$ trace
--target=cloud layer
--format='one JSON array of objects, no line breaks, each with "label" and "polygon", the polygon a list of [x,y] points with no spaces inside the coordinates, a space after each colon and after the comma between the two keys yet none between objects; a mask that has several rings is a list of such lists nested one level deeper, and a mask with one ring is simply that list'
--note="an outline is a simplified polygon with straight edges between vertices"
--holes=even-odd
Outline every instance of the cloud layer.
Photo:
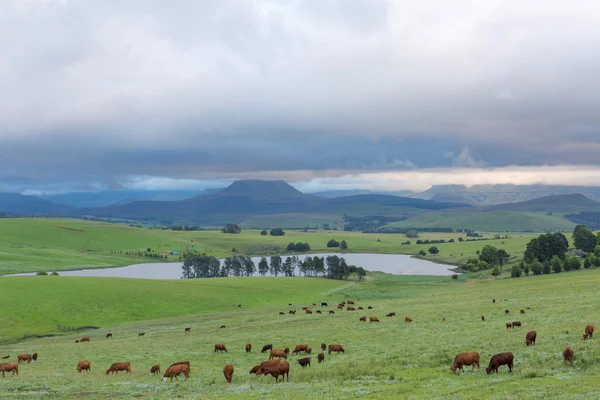
[{"label": "cloud layer", "polygon": [[212,1],[105,0],[99,3],[80,0],[7,0],[0,5],[0,44],[4,50],[0,63],[0,139],[4,151],[0,163],[0,186],[7,190],[67,185],[114,187],[129,179],[211,180],[224,174],[263,177],[283,171],[290,176],[296,171],[379,171],[408,171],[437,168],[498,168],[510,165],[599,165],[600,135],[600,59],[596,38],[600,37],[600,9],[590,2],[531,1],[429,2],[368,0],[315,2],[222,0]]}]

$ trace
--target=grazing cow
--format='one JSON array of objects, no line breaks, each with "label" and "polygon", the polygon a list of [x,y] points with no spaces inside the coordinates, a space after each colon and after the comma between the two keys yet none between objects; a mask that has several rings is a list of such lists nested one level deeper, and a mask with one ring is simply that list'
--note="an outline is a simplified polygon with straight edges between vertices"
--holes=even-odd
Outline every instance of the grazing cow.
[{"label": "grazing cow", "polygon": [[392,317],[396,315],[395,312],[391,312],[387,314],[386,313],[386,317]]},{"label": "grazing cow", "polygon": [[268,345],[264,345],[261,351],[261,353],[265,353],[268,350],[272,350],[272,344],[266,344]]},{"label": "grazing cow", "polygon": [[295,310],[291,310],[290,309],[289,314],[294,314],[295,316],[296,312]]},{"label": "grazing cow", "polygon": [[317,310],[316,313],[318,314],[322,314],[321,310]]},{"label": "grazing cow", "polygon": [[520,329],[521,325],[521,322],[519,321],[513,321],[512,324],[513,329],[515,327],[519,327]]},{"label": "grazing cow", "polygon": [[446,320],[444,316],[442,319],[442,322],[446,322]]},{"label": "grazing cow", "polygon": [[312,303],[312,306],[317,306],[317,304],[316,303]]},{"label": "grazing cow", "polygon": [[279,315],[285,315],[284,312],[279,312]]},{"label": "grazing cow", "polygon": [[227,350],[224,344],[215,344],[214,347],[214,352],[226,352],[227,354]]},{"label": "grazing cow", "polygon": [[371,323],[375,322],[379,323],[379,321],[377,317],[370,317],[369,322]]},{"label": "grazing cow", "polygon": [[292,303],[288,303],[289,306],[292,306]]},{"label": "grazing cow", "polygon": [[293,349],[292,355],[297,354],[301,352],[306,352],[307,348],[308,350],[308,345],[306,344],[302,344],[295,346],[294,351]]},{"label": "grazing cow", "polygon": [[310,309],[306,309],[305,312],[307,314],[312,314],[312,311]]},{"label": "grazing cow", "polygon": [[563,355],[564,360],[568,362],[572,362],[574,357],[574,353],[573,349],[569,346],[567,346],[563,351],[562,355]]},{"label": "grazing cow", "polygon": [[498,368],[503,365],[507,365],[509,369],[509,372],[512,372],[513,364],[514,356],[513,358],[513,353],[509,352],[500,353],[495,355],[490,359],[490,363],[486,369],[486,373],[489,374],[494,372],[498,373]]},{"label": "grazing cow", "polygon": [[327,347],[325,343],[322,343],[321,346],[321,350],[324,351],[325,351]]},{"label": "grazing cow", "polygon": [[525,310],[521,309],[520,312],[520,314],[525,314]]},{"label": "grazing cow", "polygon": [[1,358],[2,359],[6,359],[10,358],[10,355],[8,355]]},{"label": "grazing cow", "polygon": [[322,352],[318,354],[318,361],[319,363],[324,362],[324,353]]},{"label": "grazing cow", "polygon": [[366,322],[366,316],[362,316],[359,320],[359,321],[364,322]]},{"label": "grazing cow", "polygon": [[79,340],[75,340],[75,343],[79,343]]},{"label": "grazing cow", "polygon": [[252,345],[248,343],[247,345],[246,343],[245,349],[246,353],[250,353],[252,348]]},{"label": "grazing cow", "polygon": [[307,366],[308,365],[310,367],[311,358],[309,357],[304,357],[306,358],[299,359],[298,362],[301,366],[303,368]]},{"label": "grazing cow", "polygon": [[290,350],[289,347],[285,347],[287,348],[284,348],[284,353],[287,355],[289,355]]},{"label": "grazing cow", "polygon": [[321,305],[321,307],[327,307],[328,305],[328,303],[324,302],[322,302]]},{"label": "grazing cow", "polygon": [[592,324],[587,324],[585,328],[585,332],[583,336],[584,340],[585,340],[588,338],[592,338],[594,330],[594,325]]},{"label": "grazing cow", "polygon": [[485,318],[482,314],[481,319],[483,321],[485,321]]},{"label": "grazing cow", "polygon": [[282,380],[287,377],[287,381],[289,382],[289,364],[287,361],[281,362],[277,361],[277,364],[267,364],[270,362],[268,361],[261,363],[256,373],[258,375],[269,375],[269,374],[275,378],[277,383],[279,376],[282,376]]},{"label": "grazing cow", "polygon": [[231,383],[232,379],[233,371],[234,373],[234,368],[232,364],[226,364],[223,370],[223,373],[227,383]]},{"label": "grazing cow", "polygon": [[348,306],[347,309],[347,311],[355,311],[355,308],[350,306]]},{"label": "grazing cow", "polygon": [[311,354],[312,352],[312,348],[309,347],[306,351],[305,354]]},{"label": "grazing cow", "polygon": [[465,353],[460,353],[456,355],[453,363],[451,369],[452,372],[454,372],[458,369],[464,372],[463,366],[467,366],[472,365],[472,373],[476,365],[479,371],[480,367],[479,360],[479,352],[467,352]]},{"label": "grazing cow", "polygon": [[356,304],[352,301],[350,300],[346,302],[348,303],[346,304],[352,304],[352,305]]},{"label": "grazing cow", "polygon": [[271,350],[270,353],[269,360],[276,358],[282,359],[281,358],[287,359],[288,356],[287,355],[283,350]]},{"label": "grazing cow", "polygon": [[496,301],[496,299],[493,299],[493,303],[497,302]]},{"label": "grazing cow", "polygon": [[80,374],[83,370],[85,370],[88,372],[92,371],[91,370],[90,362],[86,360],[82,361],[79,361],[77,365],[77,369]]},{"label": "grazing cow", "polygon": [[140,332],[142,333],[138,333],[138,337],[143,337],[145,334],[145,332]]},{"label": "grazing cow", "polygon": [[360,306],[359,305],[358,310],[363,310],[363,308],[364,307]]},{"label": "grazing cow", "polygon": [[333,310],[329,310],[329,314],[335,314],[335,311]]},{"label": "grazing cow", "polygon": [[[260,367],[260,365],[255,365],[249,372],[249,374],[256,374],[258,370]],[[274,360],[277,361],[279,360]]]},{"label": "grazing cow", "polygon": [[330,344],[328,350],[328,354],[331,354],[332,352],[336,352],[339,354],[340,352],[343,353],[345,352],[344,348],[339,344]]},{"label": "grazing cow", "polygon": [[406,318],[405,316],[405,323],[409,323],[413,321],[412,318],[411,318],[407,316]]},{"label": "grazing cow", "polygon": [[307,307],[302,307],[302,310],[306,310],[309,308]]},{"label": "grazing cow", "polygon": [[338,309],[342,309],[345,307],[341,305],[338,305],[337,307]]},{"label": "grazing cow", "polygon": [[14,362],[9,362],[5,363],[0,363],[0,373],[1,371],[3,377],[5,377],[5,373],[8,372],[12,372],[12,376],[17,375],[18,377],[18,363]]},{"label": "grazing cow", "polygon": [[508,322],[507,324],[506,322],[506,327],[507,329],[511,329],[512,327],[512,323]]},{"label": "grazing cow", "polygon": [[226,327],[227,326],[224,325],[220,326],[220,329],[222,329]]},{"label": "grazing cow", "polygon": [[185,361],[183,362],[178,362],[170,365],[165,372],[161,380],[164,383],[168,377],[172,382],[173,376],[178,380],[177,376],[183,374],[186,381],[189,377],[190,365],[189,361]]},{"label": "grazing cow", "polygon": [[241,308],[242,305],[240,304],[238,304],[238,308]]},{"label": "grazing cow", "polygon": [[191,327],[186,327],[184,330],[185,333],[187,333],[191,332]]},{"label": "grazing cow", "polygon": [[510,312],[507,308],[505,311],[505,314],[509,314]]},{"label": "grazing cow", "polygon": [[372,306],[368,306],[369,311],[370,309],[374,309],[373,308]]},{"label": "grazing cow", "polygon": [[90,337],[88,336],[86,336],[82,338],[81,337],[80,342],[90,342]]},{"label": "grazing cow", "polygon": [[108,337],[112,338],[113,337],[112,333],[107,333],[106,338],[110,338]]},{"label": "grazing cow", "polygon": [[32,354],[34,355],[28,354],[20,354],[17,356],[19,364],[21,361],[28,363],[35,362],[37,359],[37,353]]},{"label": "grazing cow", "polygon": [[155,365],[153,366],[152,366],[150,371],[151,375],[160,374],[161,370],[159,365]]},{"label": "grazing cow", "polygon": [[112,374],[116,372],[118,376],[118,371],[127,371],[127,373],[131,373],[131,367],[130,362],[114,362],[106,371],[106,375]]},{"label": "grazing cow", "polygon": [[527,346],[534,345],[535,345],[536,337],[537,336],[536,331],[532,330],[526,334],[526,338],[525,342]]}]

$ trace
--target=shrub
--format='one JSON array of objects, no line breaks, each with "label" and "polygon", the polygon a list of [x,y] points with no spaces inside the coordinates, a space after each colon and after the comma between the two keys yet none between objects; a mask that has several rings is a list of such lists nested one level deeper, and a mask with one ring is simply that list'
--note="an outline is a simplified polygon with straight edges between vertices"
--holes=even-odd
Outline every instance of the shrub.
[{"label": "shrub", "polygon": [[516,278],[517,278],[521,277],[522,273],[522,269],[517,266],[513,266],[511,272],[511,277]]},{"label": "shrub", "polygon": [[584,268],[587,269],[588,269],[593,265],[589,257],[586,257],[583,263]]},{"label": "shrub", "polygon": [[532,270],[534,275],[540,275],[542,274],[543,266],[539,261],[535,261],[532,266]]},{"label": "shrub", "polygon": [[259,233],[263,236],[269,235],[267,234],[269,233],[265,230],[263,230]]},{"label": "shrub", "polygon": [[557,256],[553,256],[550,262],[550,265],[552,269],[555,273],[560,273],[562,269],[562,261]]},{"label": "shrub", "polygon": [[464,268],[470,271],[475,271],[477,269],[477,265],[473,263],[467,263]]},{"label": "shrub", "polygon": [[54,271],[49,275],[54,276],[59,276],[59,273],[56,271]]},{"label": "shrub", "polygon": [[425,251],[421,250],[419,252],[420,257],[421,256],[426,256],[426,255]]},{"label": "shrub", "polygon": [[285,234],[285,232],[280,228],[275,228],[271,230],[270,233],[271,236],[284,236]]},{"label": "shrub", "polygon": [[241,233],[241,231],[240,227],[236,224],[230,224],[232,223],[228,224],[222,229],[223,234],[224,233],[233,234],[237,234]]},{"label": "shrub", "polygon": [[343,250],[348,250],[348,246],[346,241],[345,240],[342,240],[341,244],[340,242],[340,249]]},{"label": "shrub", "polygon": [[500,270],[498,266],[494,267],[491,273],[494,276],[499,276],[501,274]]},{"label": "shrub", "polygon": [[452,277],[453,280],[457,280],[458,279],[458,275],[457,274],[453,274]]},{"label": "shrub", "polygon": [[571,270],[579,270],[581,267],[581,262],[578,257],[570,257],[568,260],[569,265]]},{"label": "shrub", "polygon": [[404,241],[406,242],[402,242],[402,245],[409,245],[412,243],[409,241]]},{"label": "shrub", "polygon": [[37,274],[39,276],[46,276],[49,274],[45,271],[38,271]]},{"label": "shrub", "polygon": [[439,253],[439,249],[435,246],[433,246],[429,248],[428,251],[430,254],[434,254],[434,255]]},{"label": "shrub", "polygon": [[484,270],[488,268],[489,268],[489,264],[485,261],[482,260],[477,263],[477,269],[480,270]]},{"label": "shrub", "polygon": [[464,241],[463,237],[459,237],[458,240],[459,242],[463,242]]},{"label": "shrub", "polygon": [[529,276],[530,271],[530,267],[529,264],[525,264],[522,262],[520,263],[524,265],[523,270],[526,276]]},{"label": "shrub", "polygon": [[542,270],[543,274],[550,274],[551,272],[551,268],[550,263],[544,261]]},{"label": "shrub", "polygon": [[296,250],[296,246],[294,242],[290,242],[287,247],[286,250],[289,251],[294,251]]},{"label": "shrub", "polygon": [[328,240],[327,247],[330,248],[340,247],[340,243],[334,239]]}]

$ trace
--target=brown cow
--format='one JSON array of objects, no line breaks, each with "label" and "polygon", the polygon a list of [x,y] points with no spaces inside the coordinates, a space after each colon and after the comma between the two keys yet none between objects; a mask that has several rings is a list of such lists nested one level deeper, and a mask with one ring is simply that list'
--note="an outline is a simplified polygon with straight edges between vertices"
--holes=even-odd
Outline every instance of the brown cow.
[{"label": "brown cow", "polygon": [[143,337],[145,334],[145,332],[140,332],[142,333],[138,333],[138,337]]},{"label": "brown cow", "polygon": [[324,353],[322,352],[318,354],[318,361],[319,363],[324,362]]},{"label": "brown cow", "polygon": [[519,321],[513,321],[512,324],[513,329],[515,327],[519,327],[520,329],[521,325],[521,322]]},{"label": "brown cow", "polygon": [[306,307],[302,307],[302,310],[306,310],[309,308],[305,306]]},{"label": "brown cow", "polygon": [[[258,370],[260,367],[260,365],[255,365],[249,372],[249,374],[256,374]],[[278,360],[273,360],[276,361],[280,361]]]},{"label": "brown cow", "polygon": [[329,314],[335,314],[335,311],[333,310],[329,310]]},{"label": "brown cow", "polygon": [[306,314],[312,314],[312,311],[309,309],[307,309],[305,310]]},{"label": "brown cow", "polygon": [[521,309],[520,312],[520,314],[525,314],[526,313],[525,310]]},{"label": "brown cow", "polygon": [[302,344],[295,346],[295,347],[293,351],[292,350],[292,355],[297,354],[301,352],[306,352],[307,348],[308,350],[308,345],[306,344]]},{"label": "brown cow", "polygon": [[252,345],[248,343],[247,345],[246,343],[245,349],[246,353],[250,353],[252,348]]},{"label": "brown cow", "polygon": [[574,357],[574,353],[573,349],[569,346],[567,346],[563,351],[562,355],[566,362],[572,362]]},{"label": "brown cow", "polygon": [[306,358],[299,359],[298,362],[302,367],[303,368],[307,366],[308,365],[310,367],[311,358],[309,357],[304,357]]},{"label": "brown cow", "polygon": [[294,314],[295,316],[296,312],[295,310],[294,310],[289,310],[289,314]]},{"label": "brown cow", "polygon": [[348,303],[346,304],[349,304],[354,305],[355,303],[351,300],[350,300],[346,302]]},{"label": "brown cow", "polygon": [[14,362],[9,362],[5,363],[0,363],[0,373],[1,371],[3,377],[5,377],[5,373],[8,372],[12,372],[12,376],[17,375],[18,377],[18,363]]},{"label": "brown cow", "polygon": [[493,299],[493,303],[497,302],[496,301],[496,299]]},{"label": "brown cow", "polygon": [[409,323],[413,321],[412,318],[411,318],[407,316],[406,318],[405,316],[405,323]]},{"label": "brown cow", "polygon": [[359,320],[359,321],[364,322],[366,322],[366,316],[362,316]]},{"label": "brown cow", "polygon": [[186,333],[191,332],[191,327],[186,327],[185,329],[184,327],[184,332]]},{"label": "brown cow", "polygon": [[312,348],[309,347],[306,351],[305,354],[311,354],[312,352]]},{"label": "brown cow", "polygon": [[79,340],[75,340],[75,343],[79,343]]},{"label": "brown cow", "polygon": [[392,317],[396,315],[396,314],[395,312],[391,312],[385,315],[388,317]]},{"label": "brown cow", "polygon": [[321,346],[321,350],[324,351],[325,351],[327,347],[325,343],[322,343]]},{"label": "brown cow", "polygon": [[479,352],[467,352],[465,353],[460,353],[456,355],[452,366],[450,371],[454,372],[458,369],[464,372],[463,366],[467,366],[472,365],[472,370],[473,372],[476,365],[479,371],[480,367],[479,360]]},{"label": "brown cow", "polygon": [[90,342],[90,337],[88,336],[86,336],[82,338],[81,337],[80,342]]},{"label": "brown cow", "polygon": [[8,355],[1,358],[2,359],[6,359],[10,358],[10,355]]},{"label": "brown cow", "polygon": [[241,308],[242,305],[240,304],[238,304],[238,308]]},{"label": "brown cow", "polygon": [[287,348],[284,348],[284,353],[287,355],[289,355],[290,350],[289,347],[285,347]]},{"label": "brown cow", "polygon": [[331,354],[332,352],[336,352],[339,354],[340,352],[343,353],[345,352],[344,348],[339,344],[330,344],[328,350],[328,354]]},{"label": "brown cow", "polygon": [[261,353],[265,353],[268,350],[272,350],[272,344],[266,344],[268,345],[264,345],[261,351]]},{"label": "brown cow", "polygon": [[77,365],[77,369],[80,374],[83,370],[87,370],[87,372],[90,372],[91,370],[90,362],[86,360],[82,361],[79,361]]},{"label": "brown cow", "polygon": [[178,380],[177,376],[183,374],[186,381],[189,377],[190,365],[189,361],[185,361],[183,362],[178,362],[170,365],[165,372],[161,380],[164,383],[168,377],[172,382],[173,376]]},{"label": "brown cow", "polygon": [[114,362],[106,371],[106,375],[112,374],[116,372],[118,376],[118,371],[127,371],[127,373],[131,373],[131,367],[130,362]]},{"label": "brown cow", "polygon": [[317,304],[316,303],[312,303],[312,306],[317,306]]},{"label": "brown cow", "polygon": [[588,338],[592,338],[594,330],[594,325],[592,324],[587,324],[585,328],[585,332],[583,336],[584,340],[585,340]]},{"label": "brown cow", "polygon": [[509,314],[510,312],[507,308],[505,311],[505,314]]},{"label": "brown cow", "polygon": [[536,338],[537,334],[536,331],[532,330],[533,331],[529,331],[526,335],[526,339],[525,342],[527,346],[534,345],[535,345]]},{"label": "brown cow", "polygon": [[483,321],[485,321],[485,318],[482,314],[481,319]]},{"label": "brown cow", "polygon": [[347,311],[355,311],[355,308],[350,306],[348,306],[347,309]]},{"label": "brown cow", "polygon": [[372,306],[368,306],[368,309],[373,309],[373,307]]},{"label": "brown cow", "polygon": [[360,306],[359,305],[358,310],[363,310],[363,308],[364,307]]},{"label": "brown cow", "polygon": [[287,359],[287,354],[282,350],[271,350],[270,353],[269,360],[273,360],[271,359],[277,358],[281,359],[282,358]]},{"label": "brown cow", "polygon": [[107,333],[106,337],[104,338],[110,338],[108,337],[112,338],[113,337],[112,333]]},{"label": "brown cow", "polygon": [[20,354],[17,356],[18,360],[18,363],[22,362],[31,363],[36,361],[38,356],[37,353],[32,354],[34,355],[28,354]]},{"label": "brown cow", "polygon": [[234,373],[234,368],[232,364],[226,364],[223,370],[223,373],[227,383],[231,383],[232,379],[233,371]]},{"label": "brown cow", "polygon": [[159,365],[155,365],[153,366],[152,366],[150,371],[151,375],[160,374],[161,370]]},{"label": "brown cow", "polygon": [[317,310],[316,313],[318,314],[322,314],[321,310]]},{"label": "brown cow", "polygon": [[227,328],[225,327],[227,326],[223,325],[219,327],[221,328],[219,329],[222,329]]},{"label": "brown cow", "polygon": [[279,315],[285,315],[284,312],[279,312]]},{"label": "brown cow", "polygon": [[224,344],[215,344],[214,348],[214,352],[223,352],[223,351],[227,353],[227,350]]},{"label": "brown cow", "polygon": [[486,369],[486,373],[489,374],[494,372],[498,373],[498,368],[503,365],[507,365],[509,369],[509,372],[512,372],[513,362],[514,358],[513,353],[509,352],[503,352],[505,353],[500,353],[493,356],[490,360],[489,366]]},{"label": "brown cow", "polygon": [[370,317],[369,322],[371,323],[375,322],[379,323],[379,321],[377,317]]},{"label": "brown cow", "polygon": [[338,309],[342,309],[345,307],[341,305],[338,305],[337,307]]},{"label": "brown cow", "polygon": [[267,364],[270,362],[268,361],[261,363],[256,373],[258,375],[269,375],[269,374],[275,378],[277,383],[279,376],[282,376],[282,381],[286,376],[289,383],[289,364],[287,361],[281,362],[276,363],[278,364]]},{"label": "brown cow", "polygon": [[506,328],[509,329],[513,328],[512,327],[512,323],[508,322],[506,324]]}]

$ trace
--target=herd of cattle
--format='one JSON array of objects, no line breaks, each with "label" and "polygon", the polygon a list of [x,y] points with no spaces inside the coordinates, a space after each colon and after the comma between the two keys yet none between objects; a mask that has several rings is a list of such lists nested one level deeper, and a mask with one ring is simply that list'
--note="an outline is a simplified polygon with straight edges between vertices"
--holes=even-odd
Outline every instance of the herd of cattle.
[{"label": "herd of cattle", "polygon": [[[288,362],[280,359],[287,360],[291,349],[287,347],[281,350],[273,348],[272,343],[262,346],[261,353],[269,352],[269,359],[251,368],[249,373],[259,375],[271,375],[277,382],[280,376],[288,381],[290,366]],[[478,352],[457,353],[451,367],[452,372],[459,370],[464,372],[463,366],[472,366],[472,372],[476,367],[480,370],[480,357]],[[492,356],[486,370],[487,374],[498,372],[499,367],[505,364],[512,373],[514,357],[512,352],[503,352]],[[20,362],[33,363],[39,358],[37,353],[31,354],[19,354],[16,362],[8,362],[0,363],[0,371],[4,377],[7,372],[12,372],[12,376],[17,375]],[[162,376],[162,382],[184,375],[186,381],[189,377],[190,367],[190,361],[172,363]],[[333,352],[338,353],[345,353],[344,348],[339,344],[332,344],[328,345],[322,342],[317,359],[319,363],[324,362],[326,349],[329,355]],[[131,373],[131,362],[114,362],[106,371],[106,375],[121,372]],[[302,353],[306,356],[312,354],[312,348],[305,344],[301,344],[294,347],[291,354],[296,355]],[[226,364],[222,371],[227,383],[231,383],[234,370],[233,364]],[[351,300],[338,303],[337,308],[355,312],[355,303]],[[535,345],[537,334],[533,329],[527,333],[525,339],[526,346]],[[568,345],[562,353],[565,362],[572,362],[574,357],[574,350]],[[91,371],[91,363],[86,360],[78,361],[77,372]],[[583,339],[592,338],[595,326],[589,323],[585,328]],[[297,360],[298,364],[303,368],[310,365],[312,357],[305,357]],[[214,353],[229,352],[224,344],[214,344]],[[506,322],[506,329],[513,329],[522,325],[520,321]],[[153,365],[150,370],[151,375],[160,374],[160,365]],[[245,346],[245,352],[250,354],[253,345],[248,342]],[[369,323],[379,323],[378,317],[370,316]],[[74,342],[90,342],[90,337],[86,336]],[[307,307],[302,307],[306,314],[312,314],[312,310]],[[406,316],[404,322],[409,324],[413,321],[411,317]],[[395,312],[389,312],[385,317],[396,317]],[[183,332],[187,333],[191,332],[191,327],[186,327]],[[112,332],[106,333],[106,338],[113,338]],[[366,322],[367,316],[362,316],[359,321]],[[146,333],[140,332],[137,337],[143,337]],[[290,310],[288,314],[295,314],[297,310]],[[321,303],[321,307],[328,307],[327,303]],[[526,314],[525,310],[520,309],[520,314]],[[335,310],[329,310],[329,314],[335,314]],[[321,314],[321,310],[317,310],[316,314]],[[11,356],[5,356],[1,359],[7,359]],[[485,321],[485,317],[481,316],[482,321]],[[507,309],[505,315],[511,312]],[[359,305],[358,310],[364,309]],[[286,315],[281,311],[279,315]],[[373,309],[370,305],[367,309]],[[441,320],[445,323],[445,317]],[[493,298],[493,303],[497,302]],[[242,306],[238,303],[238,308]],[[225,328],[224,324],[221,328]]]}]

